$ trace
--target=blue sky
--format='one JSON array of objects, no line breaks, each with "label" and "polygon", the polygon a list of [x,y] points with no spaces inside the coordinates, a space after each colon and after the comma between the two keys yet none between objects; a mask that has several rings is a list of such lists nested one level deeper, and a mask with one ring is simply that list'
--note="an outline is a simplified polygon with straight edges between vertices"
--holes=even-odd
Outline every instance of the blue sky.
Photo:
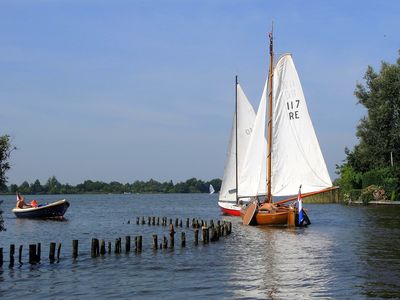
[{"label": "blue sky", "polygon": [[353,147],[356,142],[355,131],[359,120],[365,112],[353,95],[356,83],[361,82],[368,64],[378,70],[382,60],[393,63],[398,58],[400,18],[400,1],[253,1],[249,0],[223,1],[183,1],[19,0],[1,0],[0,7],[0,134],[10,134],[17,148],[12,157],[12,170],[8,173],[9,183],[39,180],[43,183],[54,174],[61,183],[77,184],[86,179],[127,182],[150,179],[179,181],[194,177],[206,180],[222,176],[234,104],[234,75],[238,75],[243,88],[256,108],[268,69],[267,36],[273,20],[275,25],[275,49],[277,54],[292,53],[301,80],[311,116],[330,174],[334,177],[335,165],[344,160],[344,147]]}]

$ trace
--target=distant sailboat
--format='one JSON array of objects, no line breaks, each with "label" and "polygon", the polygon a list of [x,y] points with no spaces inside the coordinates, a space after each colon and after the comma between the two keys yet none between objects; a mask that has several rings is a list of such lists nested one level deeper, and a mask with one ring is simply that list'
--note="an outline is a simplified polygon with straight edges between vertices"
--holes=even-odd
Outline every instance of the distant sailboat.
[{"label": "distant sailboat", "polygon": [[211,183],[209,186],[209,194],[213,194],[215,191],[213,186],[212,185]]},{"label": "distant sailboat", "polygon": [[239,198],[237,193],[239,182],[242,177],[240,174],[243,164],[249,141],[252,133],[255,116],[254,110],[241,87],[236,76],[235,85],[235,112],[233,117],[233,121],[224,169],[224,173],[221,188],[219,194],[219,199],[218,204],[223,214],[240,216],[240,211]]}]

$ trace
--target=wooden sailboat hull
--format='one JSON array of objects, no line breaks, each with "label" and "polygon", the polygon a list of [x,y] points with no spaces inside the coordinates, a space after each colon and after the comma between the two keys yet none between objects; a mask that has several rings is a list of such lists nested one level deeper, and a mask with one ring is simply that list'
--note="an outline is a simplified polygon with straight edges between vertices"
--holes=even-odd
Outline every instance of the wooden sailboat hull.
[{"label": "wooden sailboat hull", "polygon": [[[268,210],[257,209],[251,221],[248,225],[255,225],[278,226],[294,226],[299,227],[309,225],[311,224],[310,220],[307,214],[303,209],[303,221],[300,225],[298,221],[299,217],[298,212],[293,210],[286,206],[282,206],[275,210],[270,211]],[[242,219],[243,219],[246,213],[247,209],[246,207],[240,211]],[[292,219],[290,219],[290,215],[292,212]]]},{"label": "wooden sailboat hull", "polygon": [[[284,225],[284,226],[288,225],[289,209],[283,209],[276,211],[266,211],[257,209],[255,213],[253,218],[249,224],[252,225],[262,225],[279,226]],[[241,214],[242,220],[244,217],[247,209],[243,209],[242,211],[241,209]]]},{"label": "wooden sailboat hull", "polygon": [[257,225],[267,225],[274,226],[285,225],[285,227],[288,223],[289,210],[279,211],[275,212],[263,211],[258,210],[255,215],[255,221]]}]

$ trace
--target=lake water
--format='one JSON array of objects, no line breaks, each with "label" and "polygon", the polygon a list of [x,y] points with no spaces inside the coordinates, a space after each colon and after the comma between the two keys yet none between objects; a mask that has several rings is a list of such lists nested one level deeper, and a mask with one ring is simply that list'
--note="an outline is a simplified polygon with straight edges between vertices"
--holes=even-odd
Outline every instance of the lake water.
[{"label": "lake water", "polygon": [[[110,298],[129,299],[301,299],[319,298],[328,299],[400,298],[400,207],[354,207],[337,204],[306,204],[312,224],[307,228],[292,229],[242,226],[240,217],[221,217],[217,204],[217,195],[195,194],[175,194],[171,195],[67,195],[71,205],[65,216],[66,222],[16,219],[11,211],[15,204],[15,196],[0,196],[7,232],[0,232],[0,244],[4,253],[4,264],[0,271],[0,299],[14,299],[22,297],[44,299],[106,299]],[[231,221],[233,225],[232,234],[215,243],[193,246],[193,229],[185,227],[186,218],[200,218],[208,221],[220,219]],[[91,239],[95,237],[114,242],[116,238],[122,237],[124,251],[124,239],[125,235],[143,235],[143,253],[113,254],[94,259],[90,257]],[[151,235],[168,236],[168,229],[161,226],[136,225],[136,216],[155,216],[184,219],[184,227],[176,228],[175,250],[151,250]],[[42,260],[40,265],[32,266],[28,264],[28,244],[42,243]],[[49,242],[62,242],[60,263],[50,264],[48,260]],[[8,268],[9,244],[16,244],[16,264],[13,269]],[[74,261],[71,257],[73,239],[79,239],[79,258]],[[187,247],[182,249],[179,242],[181,230],[186,231]],[[18,266],[18,246],[24,245],[23,266]],[[41,196],[42,201],[56,201],[60,196]]]}]

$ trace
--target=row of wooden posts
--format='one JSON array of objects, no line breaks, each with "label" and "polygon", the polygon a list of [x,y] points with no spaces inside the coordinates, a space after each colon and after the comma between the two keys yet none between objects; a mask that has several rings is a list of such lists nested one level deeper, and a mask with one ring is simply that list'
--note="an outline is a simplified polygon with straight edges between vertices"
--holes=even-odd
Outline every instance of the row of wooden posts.
[{"label": "row of wooden posts", "polygon": [[[147,225],[167,226],[173,224],[173,220],[174,219],[170,218],[168,223],[168,217],[159,217],[151,216],[147,217],[147,221],[146,223],[146,219],[143,215],[142,217],[137,217],[136,220],[136,224],[139,225],[145,225],[147,222]],[[195,228],[199,228],[205,226],[207,227],[207,221],[201,220],[194,218],[191,221],[191,227]],[[175,221],[175,227],[183,227],[183,223],[182,219],[176,218]],[[190,227],[190,218],[186,218],[186,227]],[[210,219],[210,227],[214,227],[214,221]],[[217,220],[217,226],[221,226],[221,221]],[[224,223],[228,223],[229,224],[230,222],[223,221]],[[130,221],[128,221],[128,224],[130,224]]]},{"label": "row of wooden posts", "polygon": [[[35,264],[40,263],[41,259],[41,243],[35,244],[29,244],[29,264]],[[61,243],[58,244],[56,248],[56,243],[52,242],[51,241],[49,249],[49,259],[50,263],[59,262],[60,258],[61,250]],[[15,263],[15,257],[14,259],[15,251],[15,245],[11,243],[9,253],[9,266],[10,268],[14,267]],[[20,244],[18,254],[18,262],[21,267],[23,264],[22,259],[23,245]],[[3,248],[0,248],[0,267],[4,266],[3,265]],[[76,248],[78,240],[74,240],[72,245],[76,244]]]},{"label": "row of wooden posts", "polygon": [[[193,219],[192,226],[194,229],[194,244],[196,247],[199,243],[199,232],[201,231],[203,244],[218,241],[220,237],[228,235],[232,232],[232,223],[224,221],[221,223],[219,220],[215,225],[212,219],[209,226],[203,220]],[[175,228],[170,218],[169,229],[169,239],[164,235],[158,245],[158,236],[155,234],[152,235],[152,250],[165,249],[173,249],[175,246]],[[91,257],[94,258],[107,253],[111,255],[112,249],[112,243],[108,242],[106,250],[106,241],[93,238],[91,244]],[[29,245],[29,264],[38,264],[41,260],[41,243]],[[50,263],[59,262],[61,251],[61,243],[57,244],[51,241],[49,249],[49,259]],[[134,251],[139,254],[142,250],[142,235],[136,235],[134,241]],[[15,245],[11,244],[9,254],[9,267],[12,268],[15,264]],[[114,253],[118,254],[122,253],[122,238],[116,238],[114,248]],[[78,256],[78,250],[79,240],[72,240],[72,256],[75,260]],[[131,236],[125,236],[125,253],[131,252]],[[186,233],[182,231],[181,234],[180,245],[182,248],[186,247]],[[22,258],[23,246],[19,245],[18,261],[19,265],[23,266]],[[148,225],[160,225],[159,217],[155,223],[155,217],[149,218]],[[3,267],[3,248],[0,248],[0,267]],[[161,224],[167,227],[168,218],[161,218]],[[139,216],[136,224],[143,224],[144,216],[141,223]],[[177,226],[182,227],[182,219],[180,222],[176,221]],[[186,220],[187,227],[189,227],[189,219]]]}]

